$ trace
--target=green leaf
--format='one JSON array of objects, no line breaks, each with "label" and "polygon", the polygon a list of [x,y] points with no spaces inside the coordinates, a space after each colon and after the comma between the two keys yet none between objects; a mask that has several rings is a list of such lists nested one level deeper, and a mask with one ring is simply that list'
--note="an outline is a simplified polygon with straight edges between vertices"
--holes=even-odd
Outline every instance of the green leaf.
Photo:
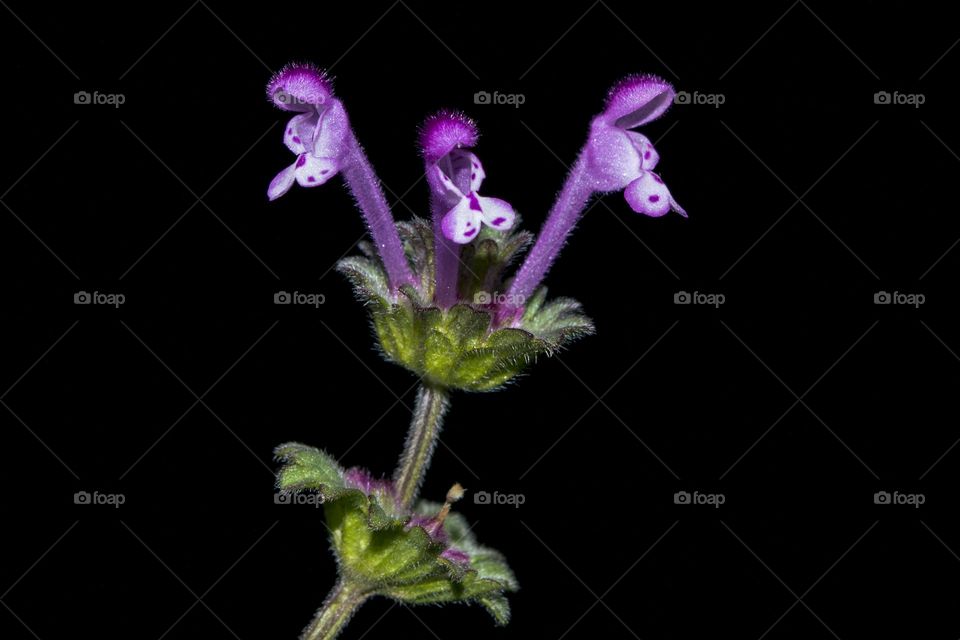
[{"label": "green leaf", "polygon": [[298,443],[292,442],[278,446],[274,452],[276,458],[285,464],[277,475],[277,488],[283,491],[317,490],[324,498],[338,496],[344,490],[343,470],[334,458],[319,449]]},{"label": "green leaf", "polygon": [[380,590],[389,585],[412,583],[428,578],[438,571],[435,560],[442,551],[441,545],[432,542],[424,530],[418,527],[405,529],[404,520],[387,517],[379,522],[370,518],[370,503],[365,504],[352,500],[338,500],[325,505],[325,514],[341,569],[351,580]]},{"label": "green leaf", "polygon": [[570,298],[557,298],[546,302],[546,288],[540,288],[526,305],[522,326],[551,345],[552,348],[558,348],[581,337],[594,333],[595,328],[591,320],[582,313],[582,307],[578,301]]},{"label": "green leaf", "polygon": [[339,272],[346,276],[353,286],[355,294],[363,303],[375,303],[383,307],[389,306],[391,295],[389,289],[389,281],[386,273],[378,260],[356,256],[341,259],[335,267]]},{"label": "green leaf", "polygon": [[[464,519],[457,514],[449,514],[444,523],[445,531],[452,545],[469,554],[472,559],[469,568],[441,557],[447,545],[432,539],[421,526],[408,526],[407,518],[391,517],[378,506],[373,496],[360,496],[353,490],[338,499],[327,502],[324,509],[339,567],[344,579],[370,592],[396,599],[409,604],[431,604],[461,602],[475,602],[487,608],[499,624],[505,624],[509,618],[509,607],[502,593],[518,589],[516,580],[502,556],[498,552],[478,545]],[[417,506],[420,513],[436,514],[441,505],[422,502]],[[379,510],[381,521],[371,516],[374,510]]]}]

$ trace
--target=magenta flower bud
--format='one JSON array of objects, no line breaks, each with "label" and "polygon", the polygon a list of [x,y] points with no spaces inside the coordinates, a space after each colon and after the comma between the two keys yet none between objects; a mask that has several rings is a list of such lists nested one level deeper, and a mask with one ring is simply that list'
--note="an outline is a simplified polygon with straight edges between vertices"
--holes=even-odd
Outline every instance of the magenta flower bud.
[{"label": "magenta flower bud", "polygon": [[375,478],[370,472],[363,468],[359,467],[352,467],[345,470],[343,477],[344,485],[349,488],[355,488],[369,495],[379,493],[391,496],[394,494],[393,484],[390,480],[379,478]]},{"label": "magenta flower bud", "polygon": [[451,562],[462,566],[468,569],[471,565],[471,559],[468,553],[455,547],[448,547],[441,553],[441,557]]},{"label": "magenta flower bud", "polygon": [[452,544],[449,536],[444,527],[444,523],[448,515],[450,505],[446,503],[439,513],[431,515],[417,513],[413,514],[407,523],[405,528],[420,527],[427,533],[432,541],[445,547],[440,556],[453,563],[469,568],[471,564],[471,556],[467,551]]}]

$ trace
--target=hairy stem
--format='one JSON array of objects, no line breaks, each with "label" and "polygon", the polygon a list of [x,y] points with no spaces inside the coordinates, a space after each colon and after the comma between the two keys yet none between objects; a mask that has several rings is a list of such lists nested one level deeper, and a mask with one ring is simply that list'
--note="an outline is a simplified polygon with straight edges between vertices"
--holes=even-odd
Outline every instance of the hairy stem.
[{"label": "hairy stem", "polygon": [[584,149],[571,170],[559,195],[538,235],[534,245],[521,266],[508,291],[508,299],[521,301],[517,306],[522,306],[522,301],[530,297],[540,284],[562,248],[579,219],[587,203],[595,191],[587,166],[586,149]]},{"label": "hairy stem", "polygon": [[330,593],[310,624],[301,635],[301,640],[332,640],[336,638],[356,611],[369,596],[369,594],[340,580]]},{"label": "hairy stem", "polygon": [[461,246],[445,237],[441,230],[442,202],[435,202],[432,222],[434,231],[435,289],[434,299],[437,305],[444,309],[449,308],[457,302],[460,253]]},{"label": "hairy stem", "polygon": [[374,169],[362,148],[355,138],[350,143],[349,157],[341,171],[343,176],[363,214],[369,231],[386,270],[393,290],[405,284],[415,284],[394,220]]},{"label": "hairy stem", "polygon": [[[435,303],[442,308],[449,308],[457,302],[459,269],[461,246],[446,237],[442,231],[442,221],[444,216],[456,203],[456,199],[450,197],[449,193],[438,180],[436,170],[440,166],[427,163],[426,174],[431,193],[431,209],[434,238],[435,291],[434,296]],[[464,194],[469,190],[469,172],[455,173],[449,154],[438,162],[443,165],[445,172]]]},{"label": "hairy stem", "polygon": [[396,495],[401,508],[405,510],[410,508],[417,497],[419,489],[435,448],[443,419],[449,404],[446,390],[424,383],[418,391],[411,424],[404,450],[394,479]]}]

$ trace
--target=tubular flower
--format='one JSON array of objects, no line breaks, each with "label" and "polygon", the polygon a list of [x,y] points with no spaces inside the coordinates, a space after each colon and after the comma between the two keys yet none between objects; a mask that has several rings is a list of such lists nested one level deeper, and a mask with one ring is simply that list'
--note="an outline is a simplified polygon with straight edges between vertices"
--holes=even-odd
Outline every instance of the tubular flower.
[{"label": "tubular flower", "polygon": [[660,177],[653,172],[660,158],[648,137],[632,130],[657,118],[668,108],[673,99],[674,91],[671,85],[653,76],[631,76],[622,81],[611,90],[605,111],[594,119],[588,143],[588,165],[598,191],[613,191],[623,189],[626,200],[634,211],[655,217],[663,216],[672,209],[686,218],[686,213],[675,201]]},{"label": "tubular flower", "polygon": [[284,143],[297,157],[294,163],[279,173],[268,186],[268,198],[274,200],[285,194],[295,182],[306,188],[323,184],[338,173],[344,153],[349,125],[346,113],[341,103],[333,96],[330,82],[322,71],[306,65],[289,65],[276,74],[267,87],[268,95],[275,105],[284,110],[297,112],[287,124],[284,133]]}]

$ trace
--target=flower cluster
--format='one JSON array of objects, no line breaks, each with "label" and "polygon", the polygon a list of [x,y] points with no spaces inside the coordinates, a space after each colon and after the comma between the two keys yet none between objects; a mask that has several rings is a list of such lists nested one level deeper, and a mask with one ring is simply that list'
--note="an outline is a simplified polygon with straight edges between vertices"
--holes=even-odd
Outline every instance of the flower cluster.
[{"label": "flower cluster", "polygon": [[[479,136],[477,124],[463,113],[445,110],[428,117],[421,128],[419,141],[430,191],[430,222],[394,223],[377,178],[351,128],[343,104],[335,97],[330,79],[314,66],[288,65],[268,84],[268,96],[280,108],[294,113],[284,132],[284,142],[297,158],[272,181],[267,192],[272,200],[286,193],[294,182],[307,187],[323,184],[339,173],[355,196],[373,238],[366,257],[345,258],[338,267],[350,278],[362,300],[369,305],[381,347],[388,358],[441,387],[488,391],[510,380],[538,355],[552,353],[570,341],[592,332],[592,325],[574,300],[546,301],[542,281],[592,196],[620,190],[633,210],[656,218],[673,210],[686,217],[655,169],[660,157],[647,137],[633,130],[661,116],[673,101],[674,89],[664,80],[647,74],[628,77],[612,88],[603,111],[594,118],[586,142],[535,243],[529,233],[517,231],[518,214],[506,200],[480,194],[487,173],[475,150]],[[515,274],[508,274],[506,267],[529,247],[529,252]],[[433,348],[422,336],[434,336]]]},{"label": "flower cluster", "polygon": [[[542,281],[593,197],[621,190],[632,211],[659,218],[672,211],[687,216],[656,172],[660,157],[650,140],[636,129],[661,116],[675,99],[672,85],[652,75],[629,76],[613,87],[538,235],[519,230],[520,217],[508,201],[481,193],[487,173],[475,150],[480,136],[475,122],[461,112],[443,110],[427,118],[420,130],[419,142],[430,192],[429,216],[395,223],[375,172],[356,137],[327,74],[308,64],[290,64],[274,76],[267,87],[268,98],[279,108],[293,114],[284,131],[284,143],[296,158],[271,181],[266,194],[271,201],[288,193],[294,184],[313,188],[341,175],[363,216],[372,241],[358,244],[363,255],[344,258],[337,264],[369,311],[380,349],[387,359],[413,372],[422,381],[403,455],[392,479],[379,479],[359,467],[344,469],[323,451],[295,443],[280,446],[275,453],[284,464],[277,479],[281,492],[313,491],[321,497],[341,580],[304,634],[303,640],[333,639],[367,597],[382,596],[410,604],[470,602],[484,606],[501,625],[510,617],[506,594],[518,586],[502,555],[475,542],[464,518],[451,510],[465,490],[454,484],[442,506],[417,499],[452,391],[494,391],[511,381],[540,355],[549,355],[594,330],[575,299],[549,298]],[[517,270],[510,267],[526,253]]]}]

